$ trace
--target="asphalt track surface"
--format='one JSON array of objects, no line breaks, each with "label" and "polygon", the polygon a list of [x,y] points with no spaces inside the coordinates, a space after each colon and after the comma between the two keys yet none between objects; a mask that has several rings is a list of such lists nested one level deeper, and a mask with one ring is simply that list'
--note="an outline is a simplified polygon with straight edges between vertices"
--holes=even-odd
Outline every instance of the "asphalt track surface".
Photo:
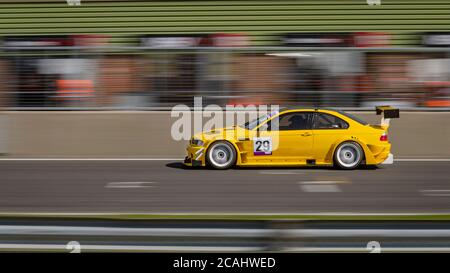
[{"label": "asphalt track surface", "polygon": [[240,168],[223,171],[198,168],[194,169],[185,169],[180,162],[167,160],[163,161],[48,161],[0,161],[0,212],[13,212],[104,213],[124,212],[147,213],[450,213],[450,162],[396,162],[392,165],[348,171],[337,170],[330,168]]}]

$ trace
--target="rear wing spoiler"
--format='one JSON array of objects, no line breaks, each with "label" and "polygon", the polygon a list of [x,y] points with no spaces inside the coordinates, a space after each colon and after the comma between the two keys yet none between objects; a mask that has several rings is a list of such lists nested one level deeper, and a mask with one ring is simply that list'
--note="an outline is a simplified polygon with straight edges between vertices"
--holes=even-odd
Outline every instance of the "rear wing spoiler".
[{"label": "rear wing spoiler", "polygon": [[381,126],[386,128],[386,130],[389,126],[389,123],[391,118],[399,118],[400,116],[399,110],[398,108],[394,108],[390,106],[376,106],[375,108],[377,116],[378,115],[382,115],[381,124]]}]

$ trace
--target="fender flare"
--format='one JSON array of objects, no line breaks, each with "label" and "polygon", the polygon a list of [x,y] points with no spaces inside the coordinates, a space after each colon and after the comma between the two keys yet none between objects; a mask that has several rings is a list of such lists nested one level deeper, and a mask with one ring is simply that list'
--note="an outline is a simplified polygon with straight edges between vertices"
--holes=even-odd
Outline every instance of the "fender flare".
[{"label": "fender flare", "polygon": [[371,150],[368,148],[367,144],[358,138],[353,136],[349,136],[351,137],[344,137],[340,138],[333,143],[332,146],[326,156],[326,160],[330,162],[331,163],[333,163],[333,159],[336,149],[341,143],[346,142],[355,142],[359,144],[363,150],[363,161],[367,164],[373,164],[374,160]]}]

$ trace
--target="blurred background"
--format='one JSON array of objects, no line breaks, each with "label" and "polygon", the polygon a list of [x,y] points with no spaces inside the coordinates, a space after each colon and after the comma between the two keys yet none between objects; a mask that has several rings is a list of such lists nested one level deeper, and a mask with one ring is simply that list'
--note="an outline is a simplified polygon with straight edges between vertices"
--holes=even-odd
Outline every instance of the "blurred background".
[{"label": "blurred background", "polygon": [[40,1],[8,1],[0,0],[0,106],[9,110],[52,109],[164,109],[180,103],[193,105],[193,96],[202,96],[204,104],[279,104],[285,106],[314,106],[362,109],[382,104],[390,104],[406,109],[448,109],[450,105],[450,4],[447,0],[424,1],[412,0],[397,0],[381,1],[381,5],[370,5],[364,0],[331,1],[327,0],[305,1],[114,1],[99,1],[81,0],[78,6],[75,1],[52,0]]},{"label": "blurred background", "polygon": [[[168,0],[152,1],[86,0],[0,0],[0,251],[66,251],[79,242],[83,251],[369,251],[371,242],[380,243],[385,251],[450,251],[450,193],[449,178],[450,148],[450,0],[293,0],[265,1],[243,0]],[[351,111],[372,124],[381,122],[374,110],[375,105],[391,105],[402,109],[399,119],[392,120],[388,134],[396,164],[347,172],[326,168],[280,169],[233,169],[221,172],[205,169],[186,169],[181,165],[187,142],[174,140],[170,134],[175,119],[169,110],[177,104],[193,105],[195,96],[202,97],[203,105],[259,105],[333,107]]]}]

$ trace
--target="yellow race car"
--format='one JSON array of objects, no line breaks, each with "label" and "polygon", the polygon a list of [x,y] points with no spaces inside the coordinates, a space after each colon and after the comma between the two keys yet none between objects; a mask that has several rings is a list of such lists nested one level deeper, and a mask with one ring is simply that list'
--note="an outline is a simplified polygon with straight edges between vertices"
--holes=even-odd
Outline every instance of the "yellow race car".
[{"label": "yellow race car", "polygon": [[293,109],[265,115],[244,124],[195,134],[191,139],[187,148],[187,156],[183,163],[188,166],[209,166],[216,169],[225,169],[235,166],[272,166],[334,166],[344,169],[354,169],[363,164],[368,165],[389,164],[393,162],[393,156],[390,152],[391,146],[388,140],[387,133],[390,118],[399,118],[399,110],[388,106],[375,107],[377,114],[383,115],[381,125],[371,125],[350,114],[339,110],[321,109]]}]

